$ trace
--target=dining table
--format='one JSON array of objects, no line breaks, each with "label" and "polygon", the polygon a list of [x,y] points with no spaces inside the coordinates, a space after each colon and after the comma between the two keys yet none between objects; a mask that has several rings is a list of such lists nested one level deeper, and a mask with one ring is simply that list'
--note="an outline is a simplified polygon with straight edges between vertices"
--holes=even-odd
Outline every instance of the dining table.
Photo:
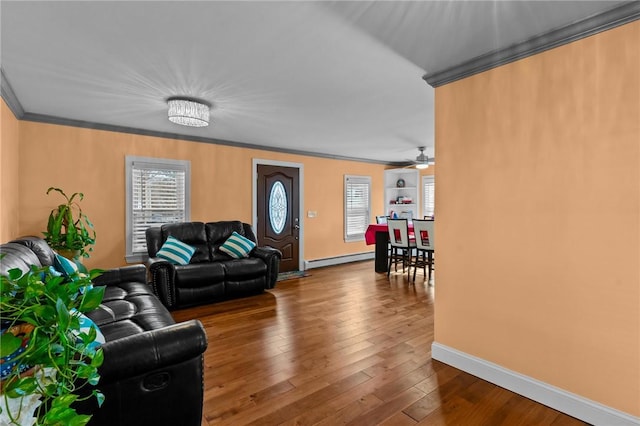
[{"label": "dining table", "polygon": [[[386,273],[388,266],[388,247],[389,239],[388,226],[385,222],[380,224],[370,224],[365,231],[365,241],[367,245],[371,245],[375,244],[375,272]],[[412,238],[414,233],[413,223],[409,221],[408,224],[409,237]]]}]

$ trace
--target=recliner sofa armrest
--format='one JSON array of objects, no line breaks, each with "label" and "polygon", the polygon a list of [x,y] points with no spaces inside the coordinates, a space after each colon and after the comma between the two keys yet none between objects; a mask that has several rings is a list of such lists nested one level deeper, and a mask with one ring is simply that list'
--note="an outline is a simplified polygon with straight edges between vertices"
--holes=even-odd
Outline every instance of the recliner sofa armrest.
[{"label": "recliner sofa armrest", "polygon": [[102,345],[105,362],[100,368],[101,382],[110,382],[147,373],[157,369],[186,361],[202,354],[207,348],[207,339],[205,330],[199,320],[192,320],[157,329],[148,331],[107,342]]},{"label": "recliner sofa armrest", "polygon": [[146,263],[149,277],[149,282],[155,295],[158,297],[165,307],[172,309],[176,307],[177,303],[175,288],[174,284],[175,278],[175,270],[174,265],[163,259],[157,258],[149,258]]},{"label": "recliner sofa armrest", "polygon": [[123,282],[135,282],[146,283],[146,269],[144,265],[138,264],[140,265],[134,265],[111,269],[105,271],[93,280],[94,284],[99,285],[106,285],[106,286],[119,284]]},{"label": "recliner sofa armrest", "polygon": [[261,247],[257,247],[253,250],[251,255],[259,258],[263,260],[267,266],[267,279],[266,288],[270,289],[275,287],[279,270],[279,265],[282,255],[280,251],[272,247],[266,246]]}]

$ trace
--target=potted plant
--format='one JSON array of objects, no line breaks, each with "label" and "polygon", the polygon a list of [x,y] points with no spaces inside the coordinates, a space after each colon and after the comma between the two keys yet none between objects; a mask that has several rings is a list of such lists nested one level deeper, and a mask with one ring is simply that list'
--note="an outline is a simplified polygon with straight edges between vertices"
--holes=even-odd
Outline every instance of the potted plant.
[{"label": "potted plant", "polygon": [[100,274],[101,270],[91,270],[88,275],[76,273],[68,277],[58,274],[50,268],[31,267],[25,274],[18,269],[8,270],[8,276],[0,275],[0,317],[3,333],[0,337],[0,365],[2,369],[2,379],[0,383],[0,423],[10,425],[85,425],[92,416],[78,413],[72,404],[79,400],[96,396],[99,406],[105,397],[97,390],[82,389],[88,384],[96,385],[99,379],[98,368],[103,362],[103,352],[96,343],[97,330],[93,327],[85,328],[80,325],[84,322],[83,313],[95,308],[102,302],[104,286],[93,287],[91,280]]},{"label": "potted plant", "polygon": [[83,193],[75,193],[68,197],[64,191],[59,188],[51,187],[47,191],[47,195],[52,191],[58,192],[65,198],[66,203],[61,204],[51,211],[48,220],[47,231],[43,233],[47,242],[51,247],[62,255],[70,259],[76,259],[80,257],[89,257],[89,253],[95,243],[96,236],[93,225],[89,219],[83,212],[76,199],[83,200]]}]

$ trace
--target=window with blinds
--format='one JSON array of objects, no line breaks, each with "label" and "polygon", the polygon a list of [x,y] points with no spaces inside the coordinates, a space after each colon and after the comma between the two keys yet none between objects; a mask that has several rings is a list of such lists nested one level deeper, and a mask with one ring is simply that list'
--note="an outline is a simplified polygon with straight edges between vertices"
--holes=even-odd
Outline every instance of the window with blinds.
[{"label": "window with blinds", "polygon": [[364,239],[364,234],[369,224],[370,216],[370,198],[371,178],[364,176],[353,176],[345,175],[344,185],[345,191],[345,216],[344,220],[345,226],[344,232],[345,237],[345,241],[356,241]]},{"label": "window with blinds", "polygon": [[423,184],[423,215],[429,217],[434,217],[435,207],[435,181],[434,176],[423,176],[422,182]]},{"label": "window with blinds", "polygon": [[185,161],[135,157],[127,157],[127,261],[142,261],[147,254],[145,233],[147,228],[173,222],[190,221],[190,161]]}]

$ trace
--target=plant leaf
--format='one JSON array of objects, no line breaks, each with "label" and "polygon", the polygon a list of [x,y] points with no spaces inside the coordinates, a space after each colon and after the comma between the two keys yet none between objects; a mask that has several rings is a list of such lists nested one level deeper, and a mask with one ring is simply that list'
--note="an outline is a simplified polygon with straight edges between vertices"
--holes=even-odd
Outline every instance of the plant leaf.
[{"label": "plant leaf", "polygon": [[82,201],[84,196],[83,193],[79,193],[75,192],[77,193],[72,194],[68,201],[70,205],[76,197],[77,195],[81,201]]},{"label": "plant leaf", "polygon": [[96,308],[99,306],[103,299],[105,288],[104,286],[96,286],[91,289],[85,292],[80,307],[77,309],[83,313]]},{"label": "plant leaf", "polygon": [[65,218],[67,209],[67,205],[59,205],[56,213],[54,213],[54,218],[52,226],[49,230],[50,236],[53,242],[57,242],[61,241],[62,237],[61,233],[62,229],[63,222]]},{"label": "plant leaf", "polygon": [[91,361],[91,365],[96,368],[101,366],[104,360],[104,354],[102,348],[99,348],[96,352]]},{"label": "plant leaf", "polygon": [[77,239],[77,229],[73,219],[73,213],[71,208],[68,208],[66,214],[67,212],[67,216],[66,239],[67,247],[71,249],[79,249]]},{"label": "plant leaf", "polygon": [[100,269],[93,269],[89,271],[89,277],[92,281],[96,278],[104,273],[104,270]]},{"label": "plant leaf", "polygon": [[105,398],[104,394],[103,393],[98,391],[99,390],[93,390],[93,392],[92,392],[96,399],[99,407],[101,407],[104,402]]},{"label": "plant leaf", "polygon": [[70,426],[83,426],[87,424],[90,420],[92,416],[91,415],[87,415],[81,414],[83,415],[78,415],[70,420],[68,424]]},{"label": "plant leaf", "polygon": [[5,357],[13,353],[20,348],[22,343],[22,339],[15,336],[9,332],[4,332],[0,337],[0,357]]},{"label": "plant leaf", "polygon": [[11,269],[8,271],[9,279],[12,280],[17,280],[21,277],[23,276],[23,272],[19,269],[17,268],[13,268],[15,269]]},{"label": "plant leaf", "polygon": [[69,326],[70,320],[70,316],[69,311],[61,299],[56,300],[56,310],[58,314],[59,329],[63,330],[67,330]]},{"label": "plant leaf", "polygon": [[57,407],[61,406],[68,407],[72,403],[78,398],[77,395],[71,394],[65,394],[67,395],[62,395],[55,398],[52,403],[52,407]]},{"label": "plant leaf", "polygon": [[24,378],[20,378],[14,382],[11,382],[10,386],[6,387],[5,391],[7,395],[13,398],[34,393],[38,386],[36,379],[33,377],[28,377]]}]

